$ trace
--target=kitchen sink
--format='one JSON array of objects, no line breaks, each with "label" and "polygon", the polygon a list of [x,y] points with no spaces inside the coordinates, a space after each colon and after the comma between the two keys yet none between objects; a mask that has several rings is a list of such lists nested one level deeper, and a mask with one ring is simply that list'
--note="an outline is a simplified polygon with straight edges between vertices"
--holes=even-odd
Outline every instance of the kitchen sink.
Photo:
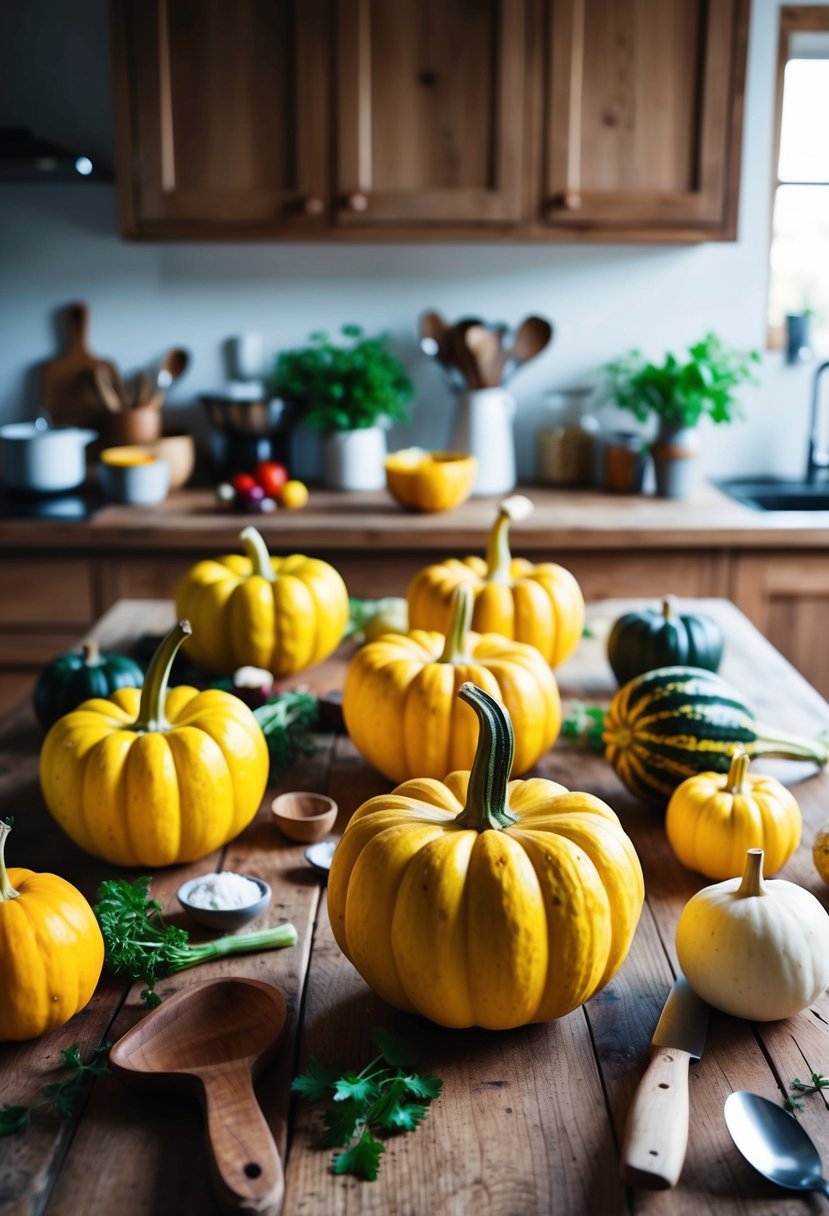
[{"label": "kitchen sink", "polygon": [[756,510],[767,511],[829,511],[829,482],[823,481],[812,483],[771,478],[752,478],[723,480],[716,483],[720,489],[734,499]]}]

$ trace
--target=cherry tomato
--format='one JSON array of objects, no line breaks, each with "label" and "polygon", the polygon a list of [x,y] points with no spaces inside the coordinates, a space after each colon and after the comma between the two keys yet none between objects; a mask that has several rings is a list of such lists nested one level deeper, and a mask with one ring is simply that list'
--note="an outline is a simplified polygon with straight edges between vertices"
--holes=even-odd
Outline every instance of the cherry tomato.
[{"label": "cherry tomato", "polygon": [[289,477],[288,469],[279,462],[262,460],[257,463],[255,470],[255,477],[258,484],[262,486],[267,495],[275,499],[279,497],[282,488]]},{"label": "cherry tomato", "polygon": [[257,483],[255,477],[247,473],[239,473],[230,478],[230,483],[236,492],[240,494],[248,493]]}]

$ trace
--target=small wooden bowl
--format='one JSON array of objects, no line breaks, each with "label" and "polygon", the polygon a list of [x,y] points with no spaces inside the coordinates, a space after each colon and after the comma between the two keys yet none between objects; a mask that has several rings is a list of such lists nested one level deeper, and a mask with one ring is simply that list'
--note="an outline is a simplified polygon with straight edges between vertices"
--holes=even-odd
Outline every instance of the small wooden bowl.
[{"label": "small wooden bowl", "polygon": [[277,824],[285,836],[292,840],[304,843],[319,841],[333,829],[338,813],[337,803],[327,796],[311,792],[293,791],[278,795],[272,802],[272,810]]}]

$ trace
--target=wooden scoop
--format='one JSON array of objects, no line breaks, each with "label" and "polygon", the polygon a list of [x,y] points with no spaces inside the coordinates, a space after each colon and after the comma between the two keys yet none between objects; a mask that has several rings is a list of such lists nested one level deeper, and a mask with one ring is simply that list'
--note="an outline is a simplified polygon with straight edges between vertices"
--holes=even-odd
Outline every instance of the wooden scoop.
[{"label": "wooden scoop", "polygon": [[287,1018],[284,996],[272,985],[246,978],[224,978],[196,983],[169,998],[120,1039],[109,1052],[113,1070],[137,1085],[161,1088],[179,1088],[197,1096],[204,1109],[217,1191],[232,1211],[279,1213],[284,1195],[283,1168],[276,1146],[253,1090],[253,1077],[274,1053]]}]

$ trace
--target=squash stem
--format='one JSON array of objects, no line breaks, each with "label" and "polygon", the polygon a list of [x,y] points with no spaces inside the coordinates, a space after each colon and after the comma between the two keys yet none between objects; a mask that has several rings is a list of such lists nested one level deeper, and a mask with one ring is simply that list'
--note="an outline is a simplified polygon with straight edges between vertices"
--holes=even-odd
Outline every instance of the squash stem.
[{"label": "squash stem", "polygon": [[4,821],[0,821],[0,902],[10,900],[18,897],[20,893],[12,887],[5,864],[5,842],[11,830],[11,823]]},{"label": "squash stem", "polygon": [[99,666],[100,658],[99,648],[97,642],[91,640],[83,643],[82,646],[83,662],[85,667]]},{"label": "squash stem", "polygon": [[746,785],[746,777],[750,761],[748,753],[738,747],[732,757],[725,787],[725,792],[734,795],[743,793]]},{"label": "squash stem", "polygon": [[779,731],[756,721],[753,725],[757,737],[750,747],[750,752],[753,757],[762,756],[787,759],[812,761],[823,767],[829,760],[829,732],[825,731],[811,739]]},{"label": "squash stem", "polygon": [[244,544],[247,554],[253,564],[253,573],[271,582],[275,582],[276,578],[271,563],[270,555],[264,540],[258,530],[252,526],[246,526],[239,535]]},{"label": "squash stem", "polygon": [[470,584],[460,584],[454,589],[450,609],[450,618],[443,649],[438,662],[455,664],[467,661],[466,648],[466,641],[471,622],[473,602],[473,593]]},{"label": "squash stem", "polygon": [[131,729],[137,732],[165,731],[170,728],[164,713],[169,677],[174,658],[182,642],[193,632],[189,620],[180,620],[160,643],[149,664],[141,692],[138,717],[132,725]]},{"label": "squash stem", "polygon": [[508,713],[492,696],[468,680],[458,689],[458,696],[473,708],[479,718],[479,737],[469,779],[467,798],[464,809],[453,821],[460,827],[478,831],[499,830],[516,822],[507,805],[508,782],[514,755],[514,738],[512,726]]},{"label": "squash stem", "polygon": [[741,883],[735,894],[736,898],[756,897],[767,893],[763,880],[763,867],[764,851],[760,848],[747,849],[747,857],[746,866]]},{"label": "squash stem", "polygon": [[486,557],[487,568],[486,581],[492,583],[510,584],[511,578],[510,572],[512,559],[509,543],[509,526],[512,521],[526,518],[533,511],[533,505],[529,499],[522,495],[513,495],[501,501],[495,522],[489,533]]},{"label": "squash stem", "polygon": [[672,619],[674,611],[674,601],[672,597],[664,597],[662,605],[662,612],[663,620],[667,622]]}]

